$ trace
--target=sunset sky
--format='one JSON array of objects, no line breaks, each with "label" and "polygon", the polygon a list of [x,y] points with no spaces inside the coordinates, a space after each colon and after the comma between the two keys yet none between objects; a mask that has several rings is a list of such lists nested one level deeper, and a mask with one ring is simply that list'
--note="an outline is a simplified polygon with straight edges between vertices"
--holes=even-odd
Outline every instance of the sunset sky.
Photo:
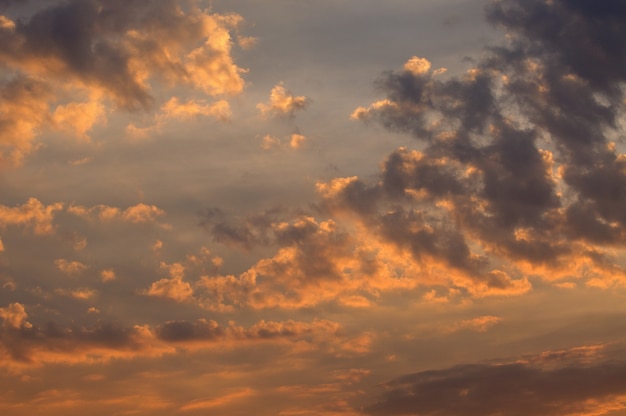
[{"label": "sunset sky", "polygon": [[626,416],[626,0],[0,0],[0,416],[28,415],[489,416]]}]

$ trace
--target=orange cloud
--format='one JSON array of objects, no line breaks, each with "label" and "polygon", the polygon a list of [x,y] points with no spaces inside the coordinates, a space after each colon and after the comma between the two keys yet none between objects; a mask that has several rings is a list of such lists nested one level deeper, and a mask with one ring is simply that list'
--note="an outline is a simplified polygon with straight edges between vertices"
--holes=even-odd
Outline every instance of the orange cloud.
[{"label": "orange cloud", "polygon": [[[182,105],[175,97],[163,105],[163,113],[159,119],[178,118],[185,114],[210,115],[225,120],[230,114],[228,103],[219,97],[241,93],[244,84],[241,74],[246,71],[236,65],[231,54],[234,43],[231,33],[245,41],[237,32],[243,19],[236,14],[219,15],[199,7],[193,2],[184,8],[173,1],[118,3],[97,0],[89,3],[74,1],[61,4],[50,4],[32,15],[24,17],[18,25],[6,16],[0,16],[0,54],[10,79],[0,86],[0,164],[17,164],[36,147],[35,138],[46,130],[57,129],[89,141],[88,133],[94,126],[105,123],[113,108],[151,110],[156,101],[154,92],[173,87],[199,89],[209,96],[219,98],[213,104],[190,100]],[[62,24],[76,35],[68,39],[52,29]]]},{"label": "orange cloud", "polygon": [[184,275],[184,269],[183,265],[179,263],[167,264],[163,262],[161,264],[161,268],[167,270],[170,275],[170,279],[162,279],[153,283],[148,290],[144,292],[146,295],[171,299],[177,302],[184,302],[192,299],[193,291],[191,285],[187,282],[183,281]]},{"label": "orange cloud", "polygon": [[19,328],[23,326],[27,328],[32,326],[27,320],[27,315],[25,309],[23,305],[19,303],[11,303],[8,307],[4,308],[0,308],[0,316],[3,320],[3,328]]},{"label": "orange cloud", "polygon": [[39,235],[50,234],[54,231],[53,223],[56,211],[60,211],[63,207],[63,203],[57,203],[49,205],[43,205],[40,201],[35,198],[30,198],[26,203],[20,206],[10,207],[0,205],[0,227],[4,228],[10,225],[20,225],[32,229],[34,233]]},{"label": "orange cloud", "polygon": [[88,268],[88,266],[80,262],[76,261],[69,261],[65,259],[58,259],[54,261],[55,266],[62,272],[68,275],[75,275],[79,274]]},{"label": "orange cloud", "polygon": [[449,333],[456,332],[462,330],[470,330],[480,332],[485,332],[493,326],[501,322],[502,318],[496,316],[486,315],[475,318],[467,320],[463,320],[455,323],[446,328],[445,328],[444,332]]},{"label": "orange cloud", "polygon": [[148,205],[141,203],[129,207],[123,210],[119,208],[102,204],[87,208],[79,205],[70,205],[67,209],[68,212],[78,216],[92,220],[96,218],[101,221],[125,221],[136,224],[145,223],[155,223],[158,217],[165,215],[165,211],[153,205]]},{"label": "orange cloud", "polygon": [[269,101],[266,103],[260,103],[256,106],[263,116],[279,116],[294,117],[296,111],[304,110],[309,105],[310,101],[306,96],[294,96],[284,87],[282,83],[278,83],[271,91]]},{"label": "orange cloud", "polygon": [[219,397],[208,399],[196,399],[184,405],[180,408],[180,411],[185,411],[207,409],[212,409],[216,407],[221,407],[250,397],[256,394],[255,390],[248,388],[246,388],[223,395]]}]

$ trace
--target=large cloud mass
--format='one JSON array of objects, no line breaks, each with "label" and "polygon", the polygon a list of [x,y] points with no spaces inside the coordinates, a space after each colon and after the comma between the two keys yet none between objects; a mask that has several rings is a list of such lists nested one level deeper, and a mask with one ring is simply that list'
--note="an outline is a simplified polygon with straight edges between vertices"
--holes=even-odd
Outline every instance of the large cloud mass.
[{"label": "large cloud mass", "polygon": [[[423,218],[436,231],[445,222],[453,231],[432,233],[455,244],[455,252],[438,251],[448,257],[454,267],[477,273],[487,259],[477,262],[469,247],[475,242],[495,261],[507,261],[525,273],[536,273],[552,279],[582,274],[583,269],[590,270],[596,284],[601,280],[623,282],[624,270],[612,261],[607,245],[622,250],[626,241],[626,159],[615,144],[623,133],[619,123],[624,107],[623,83],[626,64],[623,48],[626,32],[621,22],[626,16],[626,8],[622,2],[534,1],[507,1],[493,2],[487,9],[488,20],[509,32],[509,44],[494,49],[463,76],[444,79],[422,58],[412,57],[402,71],[387,73],[379,79],[379,87],[388,97],[367,107],[360,107],[351,115],[354,119],[378,121],[390,129],[411,133],[424,144],[421,152],[401,149],[388,156],[377,184],[367,184],[358,179],[332,183],[333,193],[325,192],[331,208],[348,210],[381,230],[386,237],[421,254],[446,245],[423,246],[423,232],[412,235],[409,218]],[[394,218],[375,209],[393,203]],[[399,227],[387,230],[400,215]]]},{"label": "large cloud mass", "polygon": [[[197,1],[118,1],[77,0],[47,5],[30,17],[13,20],[7,16],[0,16],[0,57],[5,74],[0,80],[0,124],[3,128],[0,137],[3,163],[16,163],[33,149],[33,141],[40,130],[54,128],[72,132],[82,138],[95,125],[106,119],[105,103],[112,103],[118,108],[129,110],[149,110],[160,101],[154,91],[161,87],[190,87],[209,96],[235,95],[243,89],[242,70],[235,64],[231,55],[233,40],[231,34],[243,20],[237,15],[221,15],[202,9]],[[217,114],[218,107],[207,107],[203,111]],[[227,116],[228,110],[219,109],[219,117]],[[172,112],[175,101],[170,100],[168,110]]]}]

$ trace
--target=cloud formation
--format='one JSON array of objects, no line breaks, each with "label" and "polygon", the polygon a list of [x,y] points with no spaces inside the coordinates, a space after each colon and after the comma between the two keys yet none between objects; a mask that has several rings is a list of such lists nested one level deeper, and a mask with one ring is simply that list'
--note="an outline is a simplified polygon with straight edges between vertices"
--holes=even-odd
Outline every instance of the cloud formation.
[{"label": "cloud formation", "polygon": [[585,414],[603,415],[626,408],[626,384],[624,380],[625,362],[607,360],[596,347],[590,346],[561,351],[548,352],[535,356],[529,356],[516,362],[462,365],[440,370],[425,371],[400,377],[385,384],[387,391],[380,401],[365,408],[365,413],[373,415],[409,415],[437,416],[460,415],[468,416],[505,414],[514,416],[533,414],[546,416],[559,415],[571,416]]},{"label": "cloud formation", "polygon": [[[174,354],[181,348],[196,350],[216,347],[232,349],[259,342],[279,344],[293,344],[295,354],[299,344],[308,343],[315,345],[328,344],[328,353],[347,349],[342,344],[358,341],[358,337],[353,339],[344,336],[338,323],[326,320],[315,320],[308,322],[291,320],[283,321],[260,321],[247,327],[230,322],[225,327],[213,320],[201,318],[194,321],[182,320],[167,321],[159,325],[137,325],[125,327],[109,322],[100,321],[94,325],[71,324],[66,326],[49,321],[43,325],[36,325],[29,322],[25,307],[19,303],[13,303],[0,309],[0,355],[3,359],[1,367],[14,370],[27,366],[37,366],[50,363],[71,364],[106,362],[112,359],[131,359],[141,357],[160,357],[166,354]],[[85,299],[75,292],[67,292],[67,296]]]},{"label": "cloud formation", "polygon": [[[245,72],[235,64],[231,54],[234,42],[231,36],[243,20],[236,14],[220,15],[201,8],[198,2],[167,0],[156,3],[145,0],[130,2],[90,0],[75,0],[67,2],[52,2],[25,19],[13,20],[5,15],[0,17],[0,55],[5,73],[0,84],[1,135],[0,142],[3,163],[17,163],[34,148],[34,139],[42,130],[57,129],[72,133],[81,138],[88,138],[87,133],[95,125],[105,121],[111,102],[117,108],[127,110],[151,110],[158,101],[155,92],[162,96],[162,90],[171,87],[187,87],[201,91],[210,98],[239,94],[245,85],[240,73]],[[229,116],[228,104],[221,99],[212,104],[191,101],[181,105],[174,96],[163,104],[164,114],[159,118],[179,117],[188,113],[213,115],[221,119]]]},{"label": "cloud formation", "polygon": [[267,103],[261,103],[257,104],[257,108],[263,116],[274,116],[292,118],[294,117],[296,112],[303,110],[310,104],[310,99],[304,96],[295,96],[283,86],[282,82],[278,84],[271,90],[269,99]]},{"label": "cloud formation", "polygon": [[[617,22],[626,16],[626,9],[620,2],[607,2],[602,6],[570,1],[506,1],[493,2],[487,9],[487,20],[509,32],[509,44],[489,49],[489,54],[464,75],[442,79],[425,58],[412,57],[401,71],[384,73],[377,84],[387,97],[367,107],[358,107],[351,116],[354,120],[375,121],[392,130],[410,133],[424,145],[422,151],[399,149],[385,160],[378,182],[371,184],[357,179],[338,179],[320,187],[331,208],[349,210],[398,244],[412,246],[414,253],[433,253],[446,259],[451,265],[499,285],[501,272],[485,274],[486,263],[506,261],[521,273],[556,280],[584,274],[590,268],[596,284],[604,273],[609,284],[624,284],[624,267],[605,246],[624,251],[626,240],[626,156],[619,153],[613,140],[624,132],[617,121],[624,109],[624,51],[616,51],[626,38],[626,32]],[[473,253],[471,247],[477,244],[483,254]],[[396,206],[394,216],[389,216],[389,205]]]}]

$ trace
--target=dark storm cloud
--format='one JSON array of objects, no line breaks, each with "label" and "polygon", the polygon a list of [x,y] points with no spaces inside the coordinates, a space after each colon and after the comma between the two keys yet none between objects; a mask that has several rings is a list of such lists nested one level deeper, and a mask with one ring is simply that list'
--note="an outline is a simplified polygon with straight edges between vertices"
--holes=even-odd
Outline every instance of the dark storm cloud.
[{"label": "dark storm cloud", "polygon": [[[409,132],[426,145],[417,156],[404,150],[392,153],[384,164],[378,183],[370,186],[354,180],[333,194],[328,203],[345,207],[362,217],[372,218],[374,207],[397,203],[408,196],[426,212],[457,227],[455,256],[468,257],[462,243],[463,238],[477,238],[485,249],[512,259],[553,266],[576,251],[572,244],[588,242],[599,244],[623,245],[626,239],[626,160],[611,141],[624,134],[617,120],[624,115],[624,82],[626,78],[626,25],[626,4],[620,1],[594,2],[567,0],[493,1],[486,9],[487,19],[507,32],[509,39],[506,45],[490,48],[487,55],[464,75],[445,79],[422,58],[412,57],[402,71],[384,73],[377,84],[387,97],[366,108],[360,107],[351,115],[355,119],[376,121],[392,130]],[[407,238],[400,225],[388,237],[399,242]],[[428,245],[421,245],[415,251],[428,252]],[[381,217],[377,220],[384,230],[384,223]],[[426,224],[436,229],[438,222]],[[404,218],[407,229],[412,222]]]},{"label": "dark storm cloud", "polygon": [[583,355],[585,347],[568,351],[546,353],[536,357],[526,357],[515,363],[463,365],[441,370],[428,371],[407,375],[388,382],[384,385],[388,390],[378,402],[365,408],[366,413],[374,415],[467,416],[501,415],[539,415],[543,416],[579,414],[583,413],[604,414],[612,409],[618,409],[623,402],[626,391],[626,364],[622,361],[608,361]]}]

